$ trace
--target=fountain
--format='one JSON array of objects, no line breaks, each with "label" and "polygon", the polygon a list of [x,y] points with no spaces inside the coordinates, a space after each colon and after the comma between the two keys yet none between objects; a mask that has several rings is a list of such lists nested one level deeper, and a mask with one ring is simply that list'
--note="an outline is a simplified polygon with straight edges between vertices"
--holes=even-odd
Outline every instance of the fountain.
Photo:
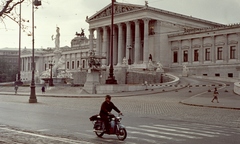
[{"label": "fountain", "polygon": [[72,75],[67,69],[66,71],[65,64],[65,59],[63,55],[62,57],[62,51],[60,49],[60,29],[58,26],[56,30],[57,33],[54,39],[52,35],[52,40],[55,40],[55,48],[53,54],[54,52],[54,57],[52,61],[51,59],[50,66],[51,64],[51,69],[47,69],[47,70],[42,72],[40,76],[40,78],[46,82],[48,82],[52,79],[54,84],[64,84],[71,83],[71,82],[73,79]]}]

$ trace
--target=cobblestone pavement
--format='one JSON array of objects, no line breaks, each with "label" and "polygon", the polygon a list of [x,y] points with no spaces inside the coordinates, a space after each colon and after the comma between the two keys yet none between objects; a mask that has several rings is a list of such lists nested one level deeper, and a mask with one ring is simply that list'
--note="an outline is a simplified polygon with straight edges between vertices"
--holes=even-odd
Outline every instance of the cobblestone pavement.
[{"label": "cobblestone pavement", "polygon": [[20,130],[15,128],[9,127],[2,125],[0,127],[0,144],[92,144],[92,143],[80,140],[75,139],[75,140],[71,138],[71,139],[66,138],[62,137],[52,136],[39,134],[35,132],[25,131]]}]

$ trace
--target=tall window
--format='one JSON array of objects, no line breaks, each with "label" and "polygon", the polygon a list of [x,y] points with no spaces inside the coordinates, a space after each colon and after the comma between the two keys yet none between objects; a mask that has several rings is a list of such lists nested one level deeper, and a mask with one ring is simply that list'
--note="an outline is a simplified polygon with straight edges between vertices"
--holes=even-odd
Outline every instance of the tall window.
[{"label": "tall window", "polygon": [[67,69],[69,69],[70,65],[69,61],[68,63],[67,61]]},{"label": "tall window", "polygon": [[77,68],[81,67],[80,66],[80,61],[77,61]]},{"label": "tall window", "polygon": [[179,52],[175,51],[173,53],[173,63],[177,63],[178,61],[178,53]]},{"label": "tall window", "polygon": [[188,62],[188,50],[184,50],[183,53],[183,62]]},{"label": "tall window", "polygon": [[217,60],[222,60],[223,58],[222,48],[223,49],[222,47],[218,47],[217,50]]},{"label": "tall window", "polygon": [[230,59],[236,59],[236,46],[231,46],[230,49]]},{"label": "tall window", "polygon": [[47,70],[47,64],[44,64],[44,70]]},{"label": "tall window", "polygon": [[210,60],[210,48],[206,48],[205,51],[205,60],[208,61]]},{"label": "tall window", "polygon": [[197,49],[195,50],[194,51],[194,61],[198,61],[199,59],[199,50]]},{"label": "tall window", "polygon": [[85,68],[85,60],[83,60],[83,68]]},{"label": "tall window", "polygon": [[75,65],[74,66],[74,61],[72,61],[72,69],[76,68],[74,67]]}]

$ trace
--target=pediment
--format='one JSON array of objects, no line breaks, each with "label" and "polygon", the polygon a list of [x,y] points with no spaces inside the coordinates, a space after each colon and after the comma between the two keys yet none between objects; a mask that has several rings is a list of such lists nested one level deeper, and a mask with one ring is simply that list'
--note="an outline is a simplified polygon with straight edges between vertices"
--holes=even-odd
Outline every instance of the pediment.
[{"label": "pediment", "polygon": [[195,44],[191,47],[194,48],[200,48],[202,46],[198,44]]},{"label": "pediment", "polygon": [[226,44],[223,42],[219,42],[214,45],[216,46],[224,46]]},{"label": "pediment", "polygon": [[179,47],[178,46],[174,46],[173,45],[172,50],[179,50]]},{"label": "pediment", "polygon": [[182,46],[182,49],[189,49],[190,47],[186,45]]},{"label": "pediment", "polygon": [[[131,4],[121,3],[115,2],[114,9],[114,14],[120,14],[129,12],[143,9],[144,7],[145,6]],[[111,16],[112,14],[112,4],[110,4],[108,5],[98,12],[89,18],[88,17],[87,15],[86,19],[87,22],[90,21],[102,18]]]},{"label": "pediment", "polygon": [[227,43],[229,44],[238,44],[238,41],[232,40]]},{"label": "pediment", "polygon": [[212,47],[212,44],[211,43],[208,43],[204,44],[204,47]]}]

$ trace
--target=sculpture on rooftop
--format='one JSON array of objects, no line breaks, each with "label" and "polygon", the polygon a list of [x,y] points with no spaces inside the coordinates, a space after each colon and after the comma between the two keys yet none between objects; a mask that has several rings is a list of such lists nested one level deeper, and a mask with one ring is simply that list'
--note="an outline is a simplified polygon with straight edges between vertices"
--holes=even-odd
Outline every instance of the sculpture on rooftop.
[{"label": "sculpture on rooftop", "polygon": [[84,29],[81,28],[81,33],[76,32],[76,35],[81,37],[85,37]]}]

